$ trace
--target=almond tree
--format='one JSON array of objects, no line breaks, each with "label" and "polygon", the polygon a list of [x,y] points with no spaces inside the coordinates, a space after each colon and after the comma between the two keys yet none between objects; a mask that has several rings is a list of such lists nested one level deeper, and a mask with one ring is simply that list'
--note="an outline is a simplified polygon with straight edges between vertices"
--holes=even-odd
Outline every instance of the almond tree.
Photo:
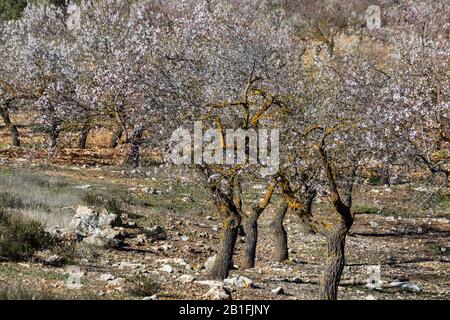
[{"label": "almond tree", "polygon": [[[180,49],[169,56],[171,60],[186,67],[187,72],[178,70],[177,78],[188,78],[184,81],[189,104],[206,124],[218,130],[223,150],[233,148],[225,129],[245,130],[265,128],[276,128],[279,124],[277,119],[282,110],[289,106],[291,94],[300,87],[301,82],[293,80],[301,76],[300,65],[289,60],[289,56],[296,57],[299,51],[292,44],[292,29],[282,10],[272,8],[268,2],[246,1],[240,4],[207,4],[197,5],[191,17],[184,20],[184,24],[180,29],[183,34],[177,38],[186,40]],[[225,165],[200,165],[222,219],[224,228],[220,249],[211,272],[213,278],[225,278],[228,274],[240,223],[244,222],[246,241],[241,267],[254,267],[257,241],[258,236],[257,221],[269,203],[276,186],[276,180],[266,180],[267,187],[260,202],[252,204],[242,197],[241,187],[246,186],[244,182],[252,179],[261,167],[260,163],[241,164],[236,163]],[[249,137],[246,138],[243,153],[249,158]]]}]

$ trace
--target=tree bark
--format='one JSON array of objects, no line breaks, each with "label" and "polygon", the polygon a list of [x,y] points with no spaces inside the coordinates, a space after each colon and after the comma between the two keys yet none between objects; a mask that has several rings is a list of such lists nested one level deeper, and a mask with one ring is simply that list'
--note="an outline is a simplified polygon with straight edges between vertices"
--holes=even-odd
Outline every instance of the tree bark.
[{"label": "tree bark", "polygon": [[50,149],[54,149],[58,146],[58,142],[61,129],[60,126],[60,122],[58,121],[54,121],[52,124],[51,130],[50,133]]},{"label": "tree bark", "polygon": [[330,232],[327,237],[327,242],[328,254],[327,265],[321,282],[319,298],[322,300],[336,300],[338,287],[345,264],[345,245],[346,235],[348,230],[343,223],[337,229]]},{"label": "tree bark", "polygon": [[139,167],[140,159],[140,149],[142,142],[142,138],[144,131],[144,130],[139,128],[134,131],[130,139],[130,143],[131,147],[129,153],[127,163],[131,165],[135,168]]},{"label": "tree bark", "polygon": [[285,229],[283,223],[288,207],[287,203],[283,202],[280,208],[276,211],[274,219],[271,224],[274,234],[274,245],[273,260],[276,262],[282,262],[288,260],[289,256],[288,253],[287,234]]},{"label": "tree bark", "polygon": [[258,226],[257,222],[259,215],[257,212],[254,211],[246,217],[244,229],[245,233],[245,241],[244,252],[241,261],[241,268],[253,268],[255,264],[256,255],[256,251],[258,236]]},{"label": "tree bark", "polygon": [[122,137],[123,133],[124,132],[123,127],[121,124],[117,124],[116,128],[114,130],[109,143],[109,147],[113,149],[117,147],[119,142]]},{"label": "tree bark", "polygon": [[239,226],[241,221],[238,215],[233,214],[229,217],[225,218],[223,222],[224,228],[219,250],[217,254],[212,268],[210,271],[210,276],[214,279],[224,279],[228,276],[231,265],[232,265],[233,255],[237,239]]},{"label": "tree bark", "polygon": [[20,147],[21,143],[20,140],[20,136],[16,125],[14,125],[11,121],[8,109],[6,108],[0,108],[0,115],[5,123],[5,127],[9,130],[11,139],[11,144],[16,147]]},{"label": "tree bark", "polygon": [[89,125],[84,125],[80,133],[80,135],[78,141],[78,148],[81,149],[85,149],[86,147],[87,139],[90,132],[90,128]]},{"label": "tree bark", "polygon": [[264,196],[258,206],[252,208],[251,212],[246,216],[245,221],[244,229],[245,233],[245,242],[244,251],[243,255],[241,259],[241,268],[253,268],[255,264],[257,243],[258,237],[258,219],[269,204],[276,186],[277,182],[273,181],[269,183]]}]

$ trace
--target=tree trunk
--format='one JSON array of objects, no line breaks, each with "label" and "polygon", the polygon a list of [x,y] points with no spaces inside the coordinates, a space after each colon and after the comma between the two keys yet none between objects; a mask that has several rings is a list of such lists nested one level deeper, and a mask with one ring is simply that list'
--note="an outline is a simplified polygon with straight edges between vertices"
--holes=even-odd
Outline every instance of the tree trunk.
[{"label": "tree trunk", "polygon": [[117,124],[116,128],[114,130],[110,140],[109,147],[114,149],[115,148],[116,148],[119,142],[122,137],[124,131],[122,126],[121,124]]},{"label": "tree trunk", "polygon": [[18,147],[21,145],[19,133],[16,125],[13,124],[10,119],[9,112],[7,108],[0,108],[0,115],[5,123],[5,127],[10,131],[11,142],[13,146]]},{"label": "tree trunk", "polygon": [[257,212],[254,211],[246,217],[244,229],[245,233],[245,241],[244,252],[241,261],[241,268],[253,268],[255,264],[256,252],[257,243],[258,237],[258,226],[257,222],[259,215]]},{"label": "tree trunk", "polygon": [[285,229],[283,223],[288,207],[287,203],[283,202],[281,206],[276,212],[274,219],[271,224],[274,234],[274,247],[273,260],[276,262],[282,262],[288,260],[288,253],[287,234]]},{"label": "tree trunk", "polygon": [[90,131],[90,127],[88,125],[84,125],[80,133],[80,135],[78,141],[78,148],[81,149],[85,149],[86,147],[87,139]]},{"label": "tree trunk", "polygon": [[238,234],[239,225],[241,221],[239,216],[234,215],[231,217],[227,217],[223,222],[224,228],[219,250],[217,254],[212,268],[210,272],[210,276],[214,279],[218,279],[222,280],[228,277],[229,271],[232,264],[233,255]]},{"label": "tree trunk", "polygon": [[142,142],[142,138],[144,131],[143,129],[135,129],[130,139],[131,148],[130,149],[128,157],[127,163],[135,168],[139,167],[140,159],[140,149]]},{"label": "tree trunk", "polygon": [[301,214],[298,214],[300,219],[300,227],[303,233],[306,234],[315,234],[316,232],[313,228],[313,223],[312,218],[313,220],[312,208],[314,200],[317,194],[317,192],[313,189],[308,189],[306,193],[306,195],[303,201],[304,205],[304,209],[303,213],[301,212],[297,212]]},{"label": "tree trunk", "polygon": [[331,231],[327,236],[328,257],[327,261],[327,265],[322,278],[320,292],[319,296],[321,300],[336,300],[338,287],[345,264],[345,242],[348,229],[343,222],[336,229]]},{"label": "tree trunk", "polygon": [[60,127],[60,123],[57,121],[56,121],[52,123],[52,125],[50,135],[50,149],[54,149],[58,146],[58,142],[61,129]]}]

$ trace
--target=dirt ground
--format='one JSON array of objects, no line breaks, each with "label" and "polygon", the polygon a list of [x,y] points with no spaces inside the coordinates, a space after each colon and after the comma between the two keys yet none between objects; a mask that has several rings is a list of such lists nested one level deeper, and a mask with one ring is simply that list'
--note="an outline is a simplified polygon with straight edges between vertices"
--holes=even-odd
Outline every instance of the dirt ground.
[{"label": "dirt ground", "polygon": [[[208,193],[199,182],[178,172],[170,173],[166,167],[151,167],[133,170],[118,166],[67,164],[47,164],[43,161],[32,161],[20,155],[20,151],[7,149],[0,152],[1,171],[29,170],[35,175],[58,177],[66,180],[72,188],[84,186],[90,190],[122,190],[128,199],[123,204],[125,225],[121,228],[129,235],[120,249],[96,249],[68,265],[57,267],[46,266],[38,256],[50,254],[44,251],[35,254],[36,258],[25,262],[0,262],[0,282],[36,288],[50,296],[63,299],[143,299],[127,291],[127,280],[140,274],[154,279],[161,284],[156,299],[203,299],[209,287],[196,282],[207,279],[207,271],[204,267],[205,261],[215,253],[220,239],[220,220],[212,207]],[[339,299],[450,299],[450,211],[448,193],[440,205],[429,208],[416,208],[426,197],[428,185],[404,184],[389,187],[384,186],[362,185],[357,188],[354,209],[357,215],[346,245],[347,262],[339,289]],[[243,275],[254,281],[250,288],[231,287],[233,299],[316,299],[318,295],[319,281],[326,259],[326,245],[322,236],[302,234],[296,215],[288,214],[284,223],[288,233],[290,260],[284,263],[272,263],[273,239],[270,223],[280,198],[276,197],[260,219],[256,266],[253,270],[239,270],[239,256],[242,252],[243,238],[238,240],[235,264],[230,276]],[[140,243],[137,237],[145,227],[160,225],[167,231],[168,240]],[[74,265],[81,271],[81,289],[68,289],[66,282]],[[314,215],[325,216],[331,212],[324,196],[314,204]],[[371,271],[379,268],[376,290],[367,286]],[[179,277],[186,274],[192,275],[195,281],[190,283],[180,282]],[[247,198],[258,197],[261,190],[249,188]],[[275,294],[270,291],[281,286],[286,294]],[[171,265],[172,272],[161,271],[163,265]],[[112,275],[107,281],[101,277],[106,274]],[[395,281],[408,284],[403,287]]]}]

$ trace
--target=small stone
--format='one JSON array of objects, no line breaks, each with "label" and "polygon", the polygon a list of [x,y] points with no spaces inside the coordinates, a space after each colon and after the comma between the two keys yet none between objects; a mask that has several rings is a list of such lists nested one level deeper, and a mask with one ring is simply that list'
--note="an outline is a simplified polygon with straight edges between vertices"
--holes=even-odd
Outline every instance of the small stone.
[{"label": "small stone", "polygon": [[125,280],[122,278],[118,278],[112,280],[107,283],[106,288],[109,290],[123,291],[123,287],[125,283]]},{"label": "small stone", "polygon": [[250,279],[244,276],[234,276],[236,277],[226,279],[223,281],[227,284],[232,285],[243,288],[249,288],[253,286],[253,281]]},{"label": "small stone", "polygon": [[132,263],[124,261],[125,262],[121,262],[113,266],[117,266],[119,270],[140,269],[144,269],[145,267],[146,266],[140,263]]},{"label": "small stone", "polygon": [[407,281],[395,281],[389,284],[391,285],[389,286],[401,288],[401,289],[417,292],[419,292],[423,290],[417,285]]},{"label": "small stone", "polygon": [[195,277],[191,275],[184,275],[180,276],[177,280],[180,282],[187,283],[191,283],[195,281]]},{"label": "small stone", "polygon": [[78,186],[73,187],[76,189],[83,190],[87,190],[91,189],[91,185],[82,185]]},{"label": "small stone", "polygon": [[142,246],[146,244],[147,240],[147,238],[145,234],[140,234],[136,236],[136,244],[140,246]]},{"label": "small stone", "polygon": [[155,240],[165,240],[167,239],[167,235],[163,227],[157,225],[150,229],[146,229],[146,235],[151,238]]},{"label": "small stone", "polygon": [[184,241],[188,241],[189,239],[190,238],[186,236],[182,236],[181,235],[180,240]]},{"label": "small stone", "polygon": [[99,279],[100,281],[104,281],[105,282],[114,280],[115,278],[112,274],[106,273],[101,275],[100,275]]},{"label": "small stone", "polygon": [[284,289],[282,287],[278,287],[276,288],[272,290],[271,289],[271,293],[278,295],[283,295],[284,293]]},{"label": "small stone", "polygon": [[153,295],[151,296],[145,297],[141,300],[146,301],[158,300],[157,295]]},{"label": "small stone", "polygon": [[380,225],[376,222],[372,221],[371,221],[369,223],[371,227],[376,228]]},{"label": "small stone", "polygon": [[206,294],[205,297],[213,300],[232,300],[231,292],[228,288],[221,286],[214,286],[213,288],[212,286]]},{"label": "small stone", "polygon": [[216,255],[209,257],[206,261],[203,266],[204,266],[205,269],[209,271],[210,270],[211,270],[214,264],[216,257]]},{"label": "small stone", "polygon": [[173,272],[173,268],[171,266],[166,264],[167,265],[163,265],[159,270],[164,272],[171,273]]},{"label": "small stone", "polygon": [[115,214],[111,214],[105,211],[103,213],[99,215],[98,222],[98,226],[101,227],[107,226],[114,227],[119,227],[122,225],[122,221],[121,217]]}]

